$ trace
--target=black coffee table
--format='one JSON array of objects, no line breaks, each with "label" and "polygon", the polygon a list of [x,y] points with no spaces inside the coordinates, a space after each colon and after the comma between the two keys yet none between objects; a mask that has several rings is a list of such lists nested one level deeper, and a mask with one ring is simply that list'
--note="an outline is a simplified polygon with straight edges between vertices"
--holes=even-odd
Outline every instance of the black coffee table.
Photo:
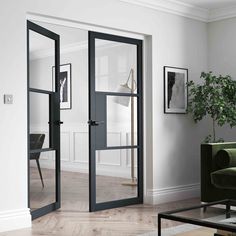
[{"label": "black coffee table", "polygon": [[[158,236],[161,236],[161,223],[163,219],[195,225],[203,227],[211,228],[231,232],[236,232],[236,211],[233,206],[236,206],[236,200],[221,200],[223,201],[218,201],[207,204],[203,204],[196,206],[185,208],[164,212],[158,214]],[[219,208],[217,205],[224,206]],[[219,235],[218,233],[214,235]]]}]

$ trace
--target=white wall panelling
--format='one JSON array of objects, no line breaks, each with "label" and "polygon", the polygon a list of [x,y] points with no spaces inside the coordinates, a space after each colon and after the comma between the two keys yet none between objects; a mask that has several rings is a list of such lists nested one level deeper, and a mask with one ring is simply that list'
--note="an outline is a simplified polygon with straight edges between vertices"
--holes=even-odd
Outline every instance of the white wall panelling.
[{"label": "white wall panelling", "polygon": [[[88,159],[89,157],[88,132],[80,131],[73,126],[69,127],[68,124],[65,130],[64,127],[61,133],[61,169],[65,171],[88,173]],[[130,177],[130,150],[124,150],[119,150],[97,151],[97,173],[112,176],[126,177]],[[127,133],[115,132],[108,132],[108,138],[113,142],[117,144],[117,139],[121,145],[122,142],[122,138],[125,139],[122,143],[127,143]],[[40,159],[40,163],[42,167],[47,168],[51,168],[52,154],[45,152],[41,154]],[[36,131],[38,128],[34,127],[35,133],[44,133],[46,132],[39,128],[40,131]],[[35,162],[31,161],[31,166],[36,166]],[[135,153],[135,159],[136,157],[136,151]]]},{"label": "white wall panelling", "polygon": [[70,132],[61,132],[61,159],[64,163],[65,161],[67,162],[71,161],[71,154],[70,156],[72,149],[71,151],[71,147],[70,143],[71,137]]},{"label": "white wall panelling", "polygon": [[[96,160],[98,165],[113,166],[121,166],[122,164],[122,150],[112,150],[114,151],[109,150],[107,151],[97,151],[97,153]],[[108,132],[107,135],[107,139],[109,139],[109,143],[112,147],[113,142],[116,147],[118,143],[119,147],[120,146],[122,145],[122,133],[120,132]]]},{"label": "white wall panelling", "polygon": [[89,144],[88,139],[89,139],[88,132],[80,132],[76,131],[78,132],[73,132],[73,146],[74,154],[72,160],[73,162],[84,163],[88,163],[89,148]]}]

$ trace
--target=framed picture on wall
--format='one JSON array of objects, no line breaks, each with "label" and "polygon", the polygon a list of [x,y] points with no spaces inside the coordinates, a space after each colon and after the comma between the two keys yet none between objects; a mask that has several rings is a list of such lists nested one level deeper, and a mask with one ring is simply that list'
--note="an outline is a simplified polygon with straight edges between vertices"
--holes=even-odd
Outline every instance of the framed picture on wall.
[{"label": "framed picture on wall", "polygon": [[[71,63],[66,64],[60,65],[60,109],[70,109],[72,108],[71,95]],[[52,68],[53,72],[53,87],[54,89],[55,81],[55,67]]]},{"label": "framed picture on wall", "polygon": [[183,114],[187,114],[188,94],[186,83],[188,82],[188,69],[174,67],[164,66],[164,113]]}]

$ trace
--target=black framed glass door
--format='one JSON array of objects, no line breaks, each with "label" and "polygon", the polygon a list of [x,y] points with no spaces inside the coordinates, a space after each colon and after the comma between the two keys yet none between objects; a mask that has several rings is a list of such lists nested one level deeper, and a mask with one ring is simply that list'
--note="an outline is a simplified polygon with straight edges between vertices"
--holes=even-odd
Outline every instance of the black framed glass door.
[{"label": "black framed glass door", "polygon": [[27,21],[27,38],[28,82],[28,203],[33,219],[46,214],[59,208],[61,203],[60,194],[60,107],[59,71],[60,59],[60,50],[59,52],[60,36],[32,22]]},{"label": "black framed glass door", "polygon": [[89,138],[89,174],[90,196],[90,211],[94,211],[140,203],[143,203],[143,133],[142,110],[142,41],[140,40],[94,32],[89,32]]}]

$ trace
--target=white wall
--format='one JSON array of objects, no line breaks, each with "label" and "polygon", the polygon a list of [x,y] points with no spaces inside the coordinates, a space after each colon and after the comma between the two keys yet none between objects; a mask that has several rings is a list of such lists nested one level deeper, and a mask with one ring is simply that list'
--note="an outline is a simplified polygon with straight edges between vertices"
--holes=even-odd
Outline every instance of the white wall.
[{"label": "white wall", "polygon": [[[156,43],[153,42],[153,57],[157,56],[158,67],[153,61],[154,70],[157,74],[156,77],[153,73],[153,87],[155,88],[153,92],[153,128],[154,132],[153,136],[153,166],[155,167],[153,176],[154,180],[153,187],[151,194],[158,197],[154,198],[154,202],[165,201],[169,199],[169,194],[173,194],[172,198],[176,193],[176,200],[181,196],[186,197],[197,191],[197,183],[199,183],[200,165],[200,143],[207,132],[207,126],[203,123],[195,125],[189,115],[167,115],[163,114],[163,75],[162,66],[167,65],[189,68],[189,80],[198,81],[200,72],[207,69],[207,25],[200,23],[173,16],[173,17],[164,18],[160,21],[166,24],[158,24],[157,30],[158,34]],[[181,187],[184,187],[181,195]],[[177,185],[177,188],[170,188]]]},{"label": "white wall", "polygon": [[[9,0],[1,2],[0,13],[0,28],[3,30],[0,37],[0,49],[1,53],[0,58],[1,68],[4,68],[2,72],[0,91],[1,100],[0,105],[0,111],[1,115],[0,122],[1,137],[0,146],[0,186],[1,190],[0,205],[0,231],[17,228],[30,226],[30,216],[27,207],[27,145],[27,119],[27,105],[26,101],[27,95],[26,90],[27,86],[26,75],[26,37],[25,6],[21,2]],[[14,94],[14,105],[3,105],[3,94]],[[14,17],[8,17],[11,11]]]},{"label": "white wall", "polygon": [[[194,125],[191,119],[186,115],[163,115],[163,66],[168,65],[189,68],[189,79],[198,80],[200,72],[207,69],[207,27],[205,23],[199,22],[193,20],[123,3],[116,0],[102,0],[98,1],[92,0],[71,0],[66,2],[61,0],[36,1],[24,0],[20,1],[14,0],[4,0],[0,9],[0,24],[1,28],[0,59],[2,71],[0,94],[9,93],[14,95],[14,105],[6,105],[0,104],[1,115],[0,122],[1,132],[0,165],[2,178],[0,178],[1,193],[0,210],[1,214],[6,215],[4,211],[20,209],[27,209],[27,175],[26,168],[27,164],[26,127],[26,29],[25,21],[26,12],[41,14],[71,20],[75,22],[84,22],[114,29],[118,29],[150,35],[152,39],[152,46],[151,57],[152,65],[149,64],[149,75],[152,74],[152,79],[146,78],[148,82],[145,86],[146,101],[151,101],[145,109],[145,119],[149,121],[147,130],[153,130],[146,147],[149,150],[144,153],[152,153],[152,156],[146,156],[147,166],[152,168],[147,171],[147,177],[145,197],[148,201],[158,202],[188,197],[197,193],[199,180],[199,143],[207,133],[207,128],[204,124]],[[24,214],[25,225],[21,223],[21,227],[27,226],[28,215]],[[9,224],[5,229],[0,223],[0,230],[12,229]],[[13,17],[9,18],[9,12]],[[10,222],[14,218],[8,218]]]},{"label": "white wall", "polygon": [[[236,48],[235,44],[236,40],[236,18],[230,18],[232,19],[223,20],[209,23],[208,28],[208,35],[209,55],[208,53],[209,69],[211,71],[217,75],[221,74],[222,75],[230,75],[234,79],[236,79],[236,72],[235,68],[236,58]],[[224,138],[225,141],[235,141],[235,137],[236,137],[235,133],[236,129],[235,127],[231,129],[228,125],[221,128],[217,127],[217,136]]]}]

